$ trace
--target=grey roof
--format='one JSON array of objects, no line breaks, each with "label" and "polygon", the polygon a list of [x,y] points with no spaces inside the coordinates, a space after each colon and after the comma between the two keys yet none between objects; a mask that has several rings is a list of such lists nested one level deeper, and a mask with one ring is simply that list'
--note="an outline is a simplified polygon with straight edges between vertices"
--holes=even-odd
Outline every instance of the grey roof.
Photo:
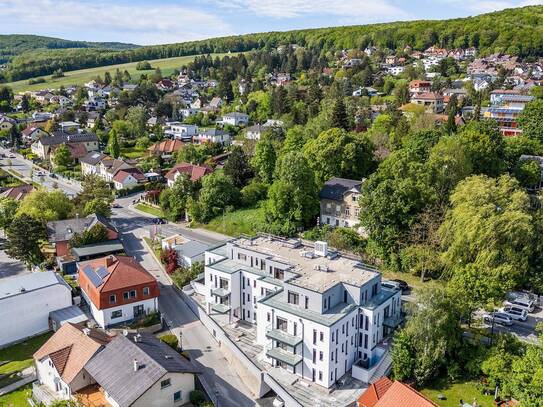
[{"label": "grey roof", "polygon": [[214,128],[210,129],[208,129],[201,131],[198,132],[199,135],[210,136],[217,136],[224,135],[228,134],[228,133],[222,130]]},{"label": "grey roof", "polygon": [[363,181],[358,180],[354,180],[339,178],[333,178],[325,183],[318,196],[322,199],[327,199],[339,201],[343,200],[343,197],[346,192],[354,188],[359,192]]},{"label": "grey roof", "polygon": [[180,251],[183,255],[187,257],[192,258],[202,255],[204,252],[210,248],[210,246],[197,241],[188,241],[187,243],[180,245],[176,246],[175,249]]},{"label": "grey roof", "polygon": [[45,272],[35,272],[7,278],[0,280],[0,300],[6,298],[27,293],[33,291],[58,284],[63,285],[70,289],[66,282],[56,273],[52,271]]},{"label": "grey roof", "polygon": [[80,162],[92,165],[95,165],[102,161],[103,159],[107,157],[107,155],[102,153],[96,152],[89,152],[88,154],[80,159]]},{"label": "grey roof", "polygon": [[70,240],[75,233],[81,233],[95,225],[96,223],[100,223],[107,228],[113,230],[117,229],[110,223],[108,219],[101,215],[93,214],[83,218],[75,218],[58,221],[51,221],[47,223],[47,229],[48,239],[51,243]]},{"label": "grey roof", "polygon": [[[167,373],[199,373],[198,369],[189,361],[185,359],[178,353],[149,333],[142,333],[136,343],[134,340],[135,334],[130,332],[127,336],[118,335],[99,353],[89,361],[85,367],[87,371],[120,407],[127,407],[131,405]],[[134,359],[139,363],[139,370],[134,371]]]},{"label": "grey roof", "polygon": [[107,241],[91,244],[72,249],[73,254],[80,258],[82,257],[89,256],[99,255],[101,254],[105,255],[117,252],[120,252],[124,250],[124,247],[120,241],[116,239]]},{"label": "grey roof", "polygon": [[76,142],[89,142],[94,141],[98,142],[97,136],[93,133],[87,133],[89,132],[72,134],[60,131],[54,131],[52,136],[46,136],[42,137],[39,141],[43,145],[57,145],[65,143]]},{"label": "grey roof", "polygon": [[52,320],[57,322],[60,326],[68,322],[75,324],[81,323],[87,321],[88,319],[87,317],[79,307],[74,305],[68,307],[50,312],[49,316]]}]

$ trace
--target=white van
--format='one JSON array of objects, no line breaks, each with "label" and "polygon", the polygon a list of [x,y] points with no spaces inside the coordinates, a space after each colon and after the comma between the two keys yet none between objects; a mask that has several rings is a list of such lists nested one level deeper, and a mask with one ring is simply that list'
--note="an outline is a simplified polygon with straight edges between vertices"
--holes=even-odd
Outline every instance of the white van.
[{"label": "white van", "polygon": [[517,306],[510,305],[506,305],[506,306],[500,309],[499,311],[507,315],[511,318],[515,320],[521,321],[523,322],[527,320],[528,315],[526,310]]},{"label": "white van", "polygon": [[525,310],[529,313],[533,312],[535,308],[535,304],[533,300],[527,297],[518,297],[514,299],[505,300],[504,305],[508,305],[517,307],[521,308]]}]

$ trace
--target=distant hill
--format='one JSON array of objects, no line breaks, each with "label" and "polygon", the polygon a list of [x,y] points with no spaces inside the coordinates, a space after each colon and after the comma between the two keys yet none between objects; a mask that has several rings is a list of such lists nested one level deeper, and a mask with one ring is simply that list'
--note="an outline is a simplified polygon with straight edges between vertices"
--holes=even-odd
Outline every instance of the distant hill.
[{"label": "distant hill", "polygon": [[[0,81],[15,81],[50,74],[59,68],[65,71],[145,60],[211,53],[241,52],[256,49],[274,49],[280,45],[293,44],[319,50],[323,57],[338,50],[356,48],[363,49],[369,45],[401,51],[407,44],[419,51],[433,45],[449,48],[459,48],[476,47],[481,55],[500,52],[527,57],[543,56],[543,6],[527,6],[471,17],[446,20],[426,20],[355,26],[337,27],[242,35],[165,45],[139,47],[132,49],[107,49],[103,46],[88,46],[63,49],[59,46],[65,41],[61,39],[58,47],[43,47],[20,53],[12,58],[7,68],[0,75]],[[4,52],[0,38],[0,54]],[[55,39],[51,39],[53,46]]]}]

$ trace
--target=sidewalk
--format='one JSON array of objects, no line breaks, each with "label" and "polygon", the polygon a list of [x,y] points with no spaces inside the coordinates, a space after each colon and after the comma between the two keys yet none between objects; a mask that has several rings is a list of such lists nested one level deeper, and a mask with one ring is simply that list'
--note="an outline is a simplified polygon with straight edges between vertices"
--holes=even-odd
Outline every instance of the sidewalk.
[{"label": "sidewalk", "polygon": [[23,378],[20,380],[2,388],[0,388],[0,397],[6,394],[16,390],[36,380],[36,376],[35,371],[33,367],[28,368],[23,370]]}]

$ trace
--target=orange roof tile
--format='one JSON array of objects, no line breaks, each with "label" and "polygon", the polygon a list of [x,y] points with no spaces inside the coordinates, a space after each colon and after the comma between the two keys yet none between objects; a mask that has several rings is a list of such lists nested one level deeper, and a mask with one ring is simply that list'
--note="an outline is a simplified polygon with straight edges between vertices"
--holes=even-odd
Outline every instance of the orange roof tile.
[{"label": "orange roof tile", "polygon": [[387,376],[381,378],[374,383],[370,385],[366,391],[362,394],[358,400],[358,407],[373,407],[377,402],[384,394],[393,383]]}]

